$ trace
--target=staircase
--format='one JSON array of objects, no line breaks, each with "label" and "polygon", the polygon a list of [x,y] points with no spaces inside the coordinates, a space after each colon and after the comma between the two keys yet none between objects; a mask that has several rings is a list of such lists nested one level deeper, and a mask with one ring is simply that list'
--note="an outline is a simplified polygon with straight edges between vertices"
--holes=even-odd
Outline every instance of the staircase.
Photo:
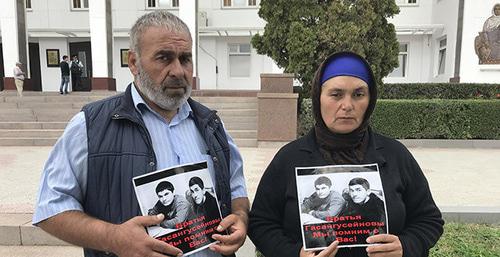
[{"label": "staircase", "polygon": [[[22,98],[17,97],[15,91],[1,91],[0,96],[0,146],[52,146],[61,135],[68,121],[87,103],[108,97],[117,93],[107,91],[75,92],[63,96],[56,92],[25,92]],[[211,108],[217,110],[228,132],[239,147],[257,147],[257,97],[216,97],[198,96],[193,98]]]}]

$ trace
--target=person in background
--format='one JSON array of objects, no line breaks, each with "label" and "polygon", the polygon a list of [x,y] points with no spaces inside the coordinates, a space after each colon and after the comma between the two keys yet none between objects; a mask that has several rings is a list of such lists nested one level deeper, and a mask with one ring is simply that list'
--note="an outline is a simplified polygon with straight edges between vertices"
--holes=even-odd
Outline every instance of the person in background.
[{"label": "person in background", "polygon": [[23,97],[23,87],[26,73],[22,70],[22,63],[18,61],[13,71],[15,84],[16,86],[17,92],[19,97]]},{"label": "person in background", "polygon": [[68,62],[69,58],[66,54],[65,56],[64,54],[63,59],[60,63],[61,75],[61,83],[60,88],[59,90],[60,94],[68,94],[68,88],[70,77],[70,70]]}]

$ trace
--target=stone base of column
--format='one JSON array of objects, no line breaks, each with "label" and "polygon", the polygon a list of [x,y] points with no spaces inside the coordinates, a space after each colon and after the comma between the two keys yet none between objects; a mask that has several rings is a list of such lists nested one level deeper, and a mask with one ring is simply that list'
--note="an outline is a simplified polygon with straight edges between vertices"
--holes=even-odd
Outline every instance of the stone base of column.
[{"label": "stone base of column", "polygon": [[[16,85],[15,87],[15,82],[13,77],[5,77],[3,78],[4,86],[4,90],[17,90]],[[29,79],[25,79],[24,82],[23,87],[23,91],[34,91],[33,88],[32,81]]]},{"label": "stone base of column", "polygon": [[288,93],[257,93],[258,103],[258,130],[257,141],[290,141],[296,139],[297,133],[297,108],[298,94]]},{"label": "stone base of column", "polygon": [[116,80],[113,78],[98,78],[95,77],[91,78],[91,90],[101,90],[116,91]]}]

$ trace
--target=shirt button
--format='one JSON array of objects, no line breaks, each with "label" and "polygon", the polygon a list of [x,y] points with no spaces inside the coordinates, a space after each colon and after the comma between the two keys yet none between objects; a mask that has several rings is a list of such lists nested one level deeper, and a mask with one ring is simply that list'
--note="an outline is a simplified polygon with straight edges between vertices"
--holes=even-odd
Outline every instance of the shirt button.
[{"label": "shirt button", "polygon": [[156,163],[152,161],[148,164],[151,166],[154,166],[155,164]]}]

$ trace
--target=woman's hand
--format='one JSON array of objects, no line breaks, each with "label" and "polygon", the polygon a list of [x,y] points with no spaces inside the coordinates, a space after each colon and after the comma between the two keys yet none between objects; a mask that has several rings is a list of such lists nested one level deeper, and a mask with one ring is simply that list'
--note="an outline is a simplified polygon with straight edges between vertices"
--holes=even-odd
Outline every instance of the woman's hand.
[{"label": "woman's hand", "polygon": [[316,253],[315,251],[305,251],[303,247],[301,249],[300,253],[300,257],[334,257],[336,254],[338,250],[337,245],[338,247],[338,241],[335,241],[328,246],[328,247],[317,254]]},{"label": "woman's hand", "polygon": [[366,249],[369,257],[403,257],[403,251],[401,243],[398,237],[394,235],[390,234],[380,234],[378,235],[371,236],[367,238],[367,242],[371,244],[378,244],[376,245],[368,246]]}]

